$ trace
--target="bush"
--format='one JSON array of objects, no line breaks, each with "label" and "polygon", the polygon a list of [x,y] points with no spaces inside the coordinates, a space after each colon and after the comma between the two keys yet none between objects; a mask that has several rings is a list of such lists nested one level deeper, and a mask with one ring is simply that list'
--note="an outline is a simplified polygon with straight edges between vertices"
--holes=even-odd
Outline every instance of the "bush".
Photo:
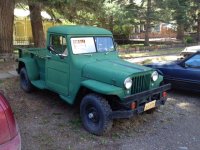
[{"label": "bush", "polygon": [[184,38],[184,42],[187,44],[190,44],[195,42],[195,41],[191,36],[187,36]]}]

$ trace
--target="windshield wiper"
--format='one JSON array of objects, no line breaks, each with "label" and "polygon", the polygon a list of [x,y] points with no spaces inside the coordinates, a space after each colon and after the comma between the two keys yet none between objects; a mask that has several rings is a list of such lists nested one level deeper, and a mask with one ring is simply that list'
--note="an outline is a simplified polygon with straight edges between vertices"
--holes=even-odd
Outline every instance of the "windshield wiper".
[{"label": "windshield wiper", "polygon": [[104,54],[106,55],[113,51],[112,47],[111,49],[110,49]]}]

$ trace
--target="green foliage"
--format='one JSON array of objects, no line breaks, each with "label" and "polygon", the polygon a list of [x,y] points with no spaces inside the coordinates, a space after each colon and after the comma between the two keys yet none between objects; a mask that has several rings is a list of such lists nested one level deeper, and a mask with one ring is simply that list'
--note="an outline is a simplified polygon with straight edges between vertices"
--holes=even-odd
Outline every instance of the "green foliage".
[{"label": "green foliage", "polygon": [[114,27],[114,34],[119,35],[125,35],[126,37],[127,38],[129,37],[127,36],[131,33],[132,29],[132,26],[128,25],[124,25],[120,26],[116,25]]},{"label": "green foliage", "polygon": [[194,43],[196,41],[190,36],[185,36],[184,38],[184,42],[188,44]]},{"label": "green foliage", "polygon": [[[53,0],[30,0],[30,2],[38,2],[43,4],[43,9],[47,11],[55,21],[63,22],[63,18],[65,20],[64,22],[68,24],[74,24],[93,25],[106,28],[110,30],[115,34],[124,34],[128,37],[131,32],[133,26],[147,23],[147,19],[149,22],[149,28],[161,22],[169,23],[172,22],[176,25],[181,25],[183,26],[182,30],[186,31],[190,31],[192,29],[197,29],[196,26],[197,20],[200,20],[200,0],[145,0],[141,0],[141,3],[138,3],[138,0]],[[27,4],[27,0],[16,0],[16,3]],[[148,8],[148,2],[152,2],[150,8]]]}]

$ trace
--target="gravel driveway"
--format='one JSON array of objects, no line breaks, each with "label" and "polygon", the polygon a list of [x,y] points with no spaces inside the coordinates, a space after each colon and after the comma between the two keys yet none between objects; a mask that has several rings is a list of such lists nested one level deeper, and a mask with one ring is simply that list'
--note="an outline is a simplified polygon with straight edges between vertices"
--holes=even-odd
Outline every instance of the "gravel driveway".
[{"label": "gravel driveway", "polygon": [[114,121],[114,125],[112,129],[107,135],[99,137],[92,135],[85,131],[81,124],[78,107],[72,107],[64,102],[55,94],[49,91],[42,91],[36,90],[32,93],[28,94],[23,92],[19,87],[19,83],[18,77],[0,81],[0,90],[3,90],[5,95],[7,96],[15,114],[21,132],[22,142],[22,150],[53,150],[57,149],[61,150],[72,149],[114,149],[131,150],[135,149],[140,150],[163,150],[200,150],[200,94],[189,93],[181,91],[170,91],[169,96],[167,103],[152,114],[147,114],[145,113],[139,116],[130,119],[116,120]]}]

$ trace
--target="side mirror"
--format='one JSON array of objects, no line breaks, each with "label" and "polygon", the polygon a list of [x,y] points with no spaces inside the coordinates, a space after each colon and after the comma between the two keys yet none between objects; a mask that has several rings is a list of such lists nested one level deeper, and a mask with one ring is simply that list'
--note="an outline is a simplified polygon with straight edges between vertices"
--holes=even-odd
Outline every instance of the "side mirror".
[{"label": "side mirror", "polygon": [[119,53],[118,46],[117,42],[114,42],[114,47],[117,53]]},{"label": "side mirror", "polygon": [[47,49],[51,52],[55,52],[54,46],[53,45],[49,45],[48,47],[47,45]]},{"label": "side mirror", "polygon": [[182,67],[186,69],[190,67],[191,67],[191,65],[184,62],[184,63],[181,64]]},{"label": "side mirror", "polygon": [[186,64],[182,62],[182,63],[179,64],[179,66],[182,66],[180,67],[186,68],[188,66],[184,65]]},{"label": "side mirror", "polygon": [[117,49],[118,45],[117,42],[114,42],[115,49]]}]

